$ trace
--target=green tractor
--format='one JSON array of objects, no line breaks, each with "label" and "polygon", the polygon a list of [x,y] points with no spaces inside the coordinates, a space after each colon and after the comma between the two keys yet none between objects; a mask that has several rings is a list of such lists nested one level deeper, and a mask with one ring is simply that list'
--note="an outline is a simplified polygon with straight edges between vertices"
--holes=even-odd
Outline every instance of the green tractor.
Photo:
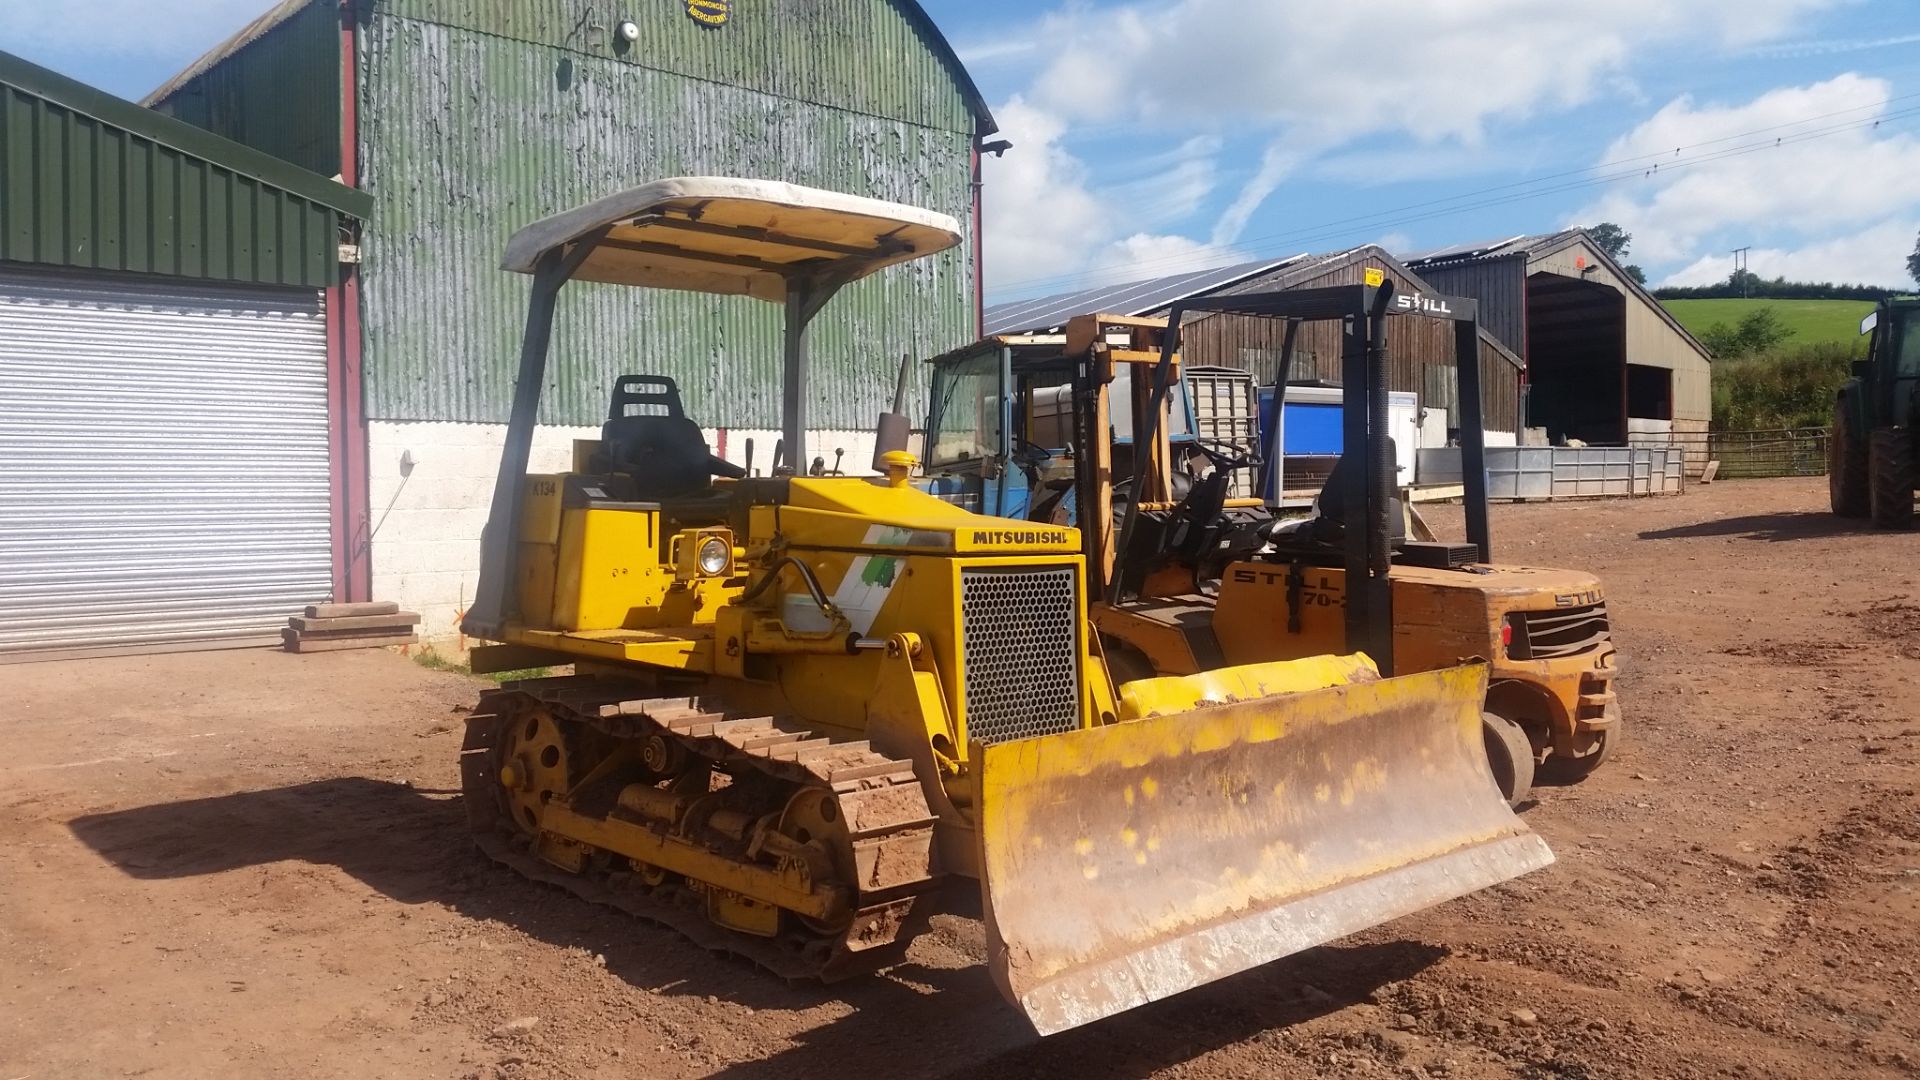
[{"label": "green tractor", "polygon": [[1920,422],[1920,296],[1885,299],[1861,324],[1861,334],[1871,334],[1866,359],[1854,362],[1852,376],[1838,390],[1827,449],[1831,510],[1840,517],[1870,518],[1877,528],[1911,529],[1915,513],[1914,493],[1920,477],[1920,459],[1916,458],[1915,424]]}]

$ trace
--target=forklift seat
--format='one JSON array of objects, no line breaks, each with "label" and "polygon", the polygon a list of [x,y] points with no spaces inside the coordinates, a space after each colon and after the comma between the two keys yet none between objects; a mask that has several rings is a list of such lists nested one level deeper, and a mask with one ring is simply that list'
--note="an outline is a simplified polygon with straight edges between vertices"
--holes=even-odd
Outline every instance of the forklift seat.
[{"label": "forklift seat", "polygon": [[607,420],[602,428],[601,448],[593,462],[594,471],[622,473],[632,481],[634,497],[643,500],[671,499],[707,491],[712,476],[743,478],[746,471],[711,454],[697,423],[685,416],[677,386],[670,377],[647,375],[625,375],[616,380]]},{"label": "forklift seat", "polygon": [[[1336,548],[1342,544],[1345,536],[1344,506],[1348,491],[1357,492],[1363,482],[1364,470],[1359,462],[1343,452],[1337,460],[1315,501],[1314,516],[1303,524],[1276,522],[1268,538],[1281,547],[1302,542]],[[1396,550],[1406,543],[1406,518],[1402,496],[1396,483],[1388,514],[1389,547]],[[1387,440],[1389,455],[1394,453],[1394,443],[1390,436]]]}]

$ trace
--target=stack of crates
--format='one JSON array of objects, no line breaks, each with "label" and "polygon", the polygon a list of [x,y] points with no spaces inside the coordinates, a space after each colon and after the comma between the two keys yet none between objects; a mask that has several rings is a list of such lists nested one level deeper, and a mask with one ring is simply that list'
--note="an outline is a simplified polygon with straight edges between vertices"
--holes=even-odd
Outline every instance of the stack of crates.
[{"label": "stack of crates", "polygon": [[[1257,385],[1251,372],[1225,367],[1192,366],[1183,371],[1192,416],[1194,436],[1205,446],[1217,452],[1237,457],[1264,457],[1259,451]],[[1228,498],[1257,498],[1258,466],[1235,469],[1228,490]]]}]

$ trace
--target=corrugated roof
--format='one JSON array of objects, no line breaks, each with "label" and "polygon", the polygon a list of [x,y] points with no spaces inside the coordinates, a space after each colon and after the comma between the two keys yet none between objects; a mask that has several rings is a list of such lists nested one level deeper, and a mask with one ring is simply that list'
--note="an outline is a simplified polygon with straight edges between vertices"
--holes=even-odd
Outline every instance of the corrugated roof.
[{"label": "corrugated roof", "polygon": [[92,87],[8,53],[0,52],[0,84],[12,86],[23,92],[132,135],[355,218],[365,220],[372,209],[372,198],[366,194],[258,151]]},{"label": "corrugated roof", "polygon": [[[998,305],[986,310],[986,335],[1057,332],[1074,316],[1094,313],[1139,316],[1166,312],[1179,300],[1214,294],[1288,289],[1310,282],[1344,266],[1375,258],[1398,274],[1425,287],[1425,283],[1400,260],[1382,248],[1370,244],[1337,252],[1245,263],[1133,283]],[[1515,369],[1524,365],[1520,357],[1481,327],[1478,335]]]},{"label": "corrugated roof", "polygon": [[1405,259],[1405,264],[1411,267],[1450,265],[1525,255],[1531,257],[1556,249],[1577,236],[1584,236],[1584,230],[1576,228],[1545,234],[1524,234],[1490,242],[1455,245],[1438,249]]},{"label": "corrugated roof", "polygon": [[338,281],[340,217],[365,219],[373,206],[369,195],[0,52],[0,259],[14,262],[273,285],[324,287]]},{"label": "corrugated roof", "polygon": [[[1376,260],[1398,275],[1418,285],[1422,291],[1438,293],[1404,262],[1377,245],[1369,244],[1339,252],[1302,258],[1283,268],[1278,274],[1251,279],[1229,288],[1225,292],[1286,289],[1305,285],[1349,265]],[[1482,325],[1477,328],[1480,340],[1516,370],[1524,367],[1523,360]]]},{"label": "corrugated roof", "polygon": [[202,55],[187,67],[145,96],[139,104],[150,107],[168,98],[194,79],[208,71],[222,60],[257,40],[313,2],[315,0],[282,0],[267,11],[244,26],[237,32]]},{"label": "corrugated roof", "polygon": [[1416,269],[1427,267],[1448,267],[1522,256],[1529,260],[1546,256],[1577,243],[1584,243],[1609,269],[1612,275],[1635,297],[1655,310],[1661,319],[1704,356],[1711,360],[1711,354],[1673,314],[1599,245],[1595,243],[1584,228],[1576,227],[1552,233],[1524,235],[1484,247],[1467,245],[1444,249],[1405,261],[1407,265]]},{"label": "corrugated roof", "polygon": [[[317,0],[281,0],[271,8],[201,56],[186,68],[144,97],[141,104],[151,106],[175,94],[187,84],[280,25]],[[926,45],[946,66],[975,118],[977,134],[984,137],[999,130],[983,96],[964,64],[933,20],[916,0],[891,0],[922,35]]]},{"label": "corrugated roof", "polygon": [[989,335],[1049,331],[1063,326],[1073,316],[1092,313],[1127,315],[1143,315],[1188,297],[1214,292],[1245,280],[1309,257],[1299,254],[1290,258],[1255,261],[994,305],[986,308],[984,332]]},{"label": "corrugated roof", "polygon": [[1408,256],[1403,260],[1409,265],[1428,264],[1459,259],[1483,257],[1499,253],[1503,255],[1514,253],[1509,249],[1514,245],[1529,238],[1523,234],[1502,239],[1463,244],[1456,244]]}]

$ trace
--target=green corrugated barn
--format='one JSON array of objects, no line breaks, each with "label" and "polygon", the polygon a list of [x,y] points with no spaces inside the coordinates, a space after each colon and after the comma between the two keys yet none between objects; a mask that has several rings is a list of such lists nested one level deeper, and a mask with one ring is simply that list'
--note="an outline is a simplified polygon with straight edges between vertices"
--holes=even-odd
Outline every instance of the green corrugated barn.
[{"label": "green corrugated barn", "polygon": [[[508,405],[528,280],[497,269],[506,238],[522,224],[647,180],[688,174],[775,179],[918,205],[969,222],[977,241],[979,141],[995,128],[981,97],[949,46],[914,0],[516,0],[285,0],[152,94],[150,107],[367,192],[373,212],[344,250],[351,269],[340,291],[365,415],[352,418],[367,434],[340,462],[360,512],[349,595],[395,599],[424,612],[427,634],[449,633],[474,584],[479,534]],[[626,371],[672,374],[718,452],[740,461],[749,437],[766,463],[778,423],[779,309],[752,300],[583,286],[568,291],[557,329],[534,466],[563,467],[569,440],[600,420],[612,378]],[[976,242],[939,256],[890,270],[847,289],[815,324],[811,456],[865,461],[867,430],[888,400],[901,356],[934,356],[977,333]]]}]

